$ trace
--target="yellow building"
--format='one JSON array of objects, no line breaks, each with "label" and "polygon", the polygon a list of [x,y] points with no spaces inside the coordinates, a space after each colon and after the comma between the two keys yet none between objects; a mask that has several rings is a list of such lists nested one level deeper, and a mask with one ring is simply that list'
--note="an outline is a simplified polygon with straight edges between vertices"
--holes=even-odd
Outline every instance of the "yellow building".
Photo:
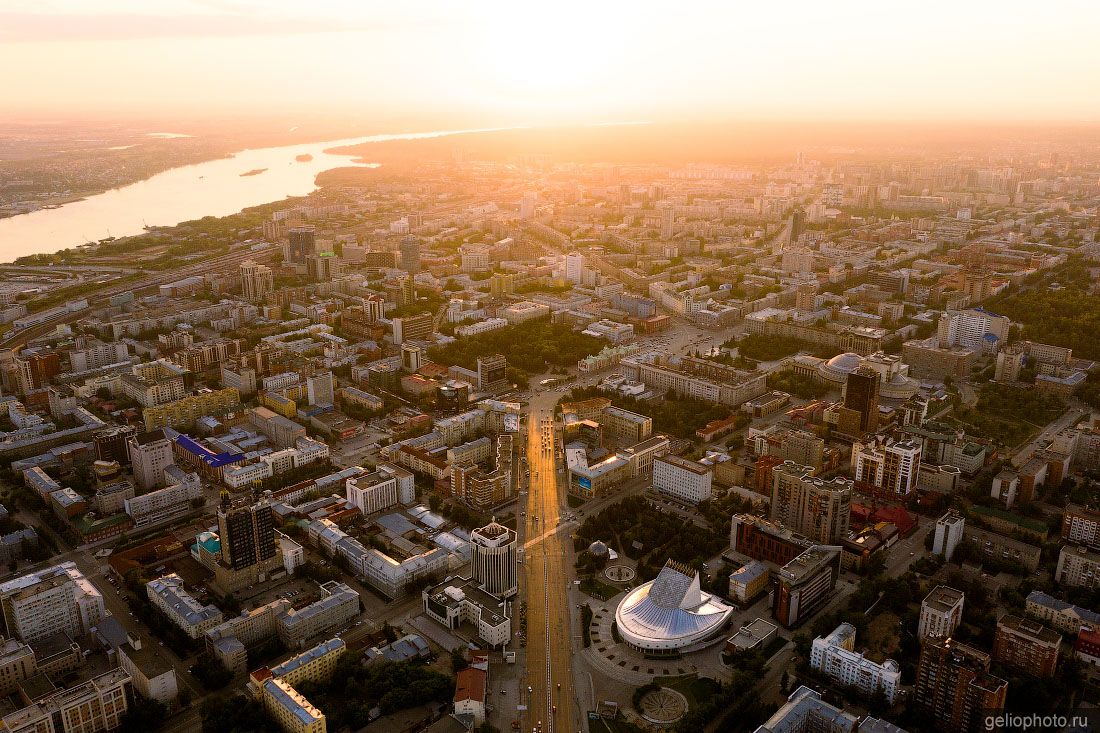
[{"label": "yellow building", "polygon": [[194,423],[198,418],[227,411],[240,404],[240,395],[235,387],[199,393],[165,404],[143,409],[143,415],[146,431],[164,427],[186,426]]},{"label": "yellow building", "polygon": [[279,724],[286,733],[326,733],[327,727],[325,715],[295,689],[295,685],[306,681],[321,682],[330,680],[334,674],[337,662],[346,650],[346,643],[341,638],[332,638],[272,668],[262,667],[252,672],[247,687],[250,693],[261,701],[265,709]]}]

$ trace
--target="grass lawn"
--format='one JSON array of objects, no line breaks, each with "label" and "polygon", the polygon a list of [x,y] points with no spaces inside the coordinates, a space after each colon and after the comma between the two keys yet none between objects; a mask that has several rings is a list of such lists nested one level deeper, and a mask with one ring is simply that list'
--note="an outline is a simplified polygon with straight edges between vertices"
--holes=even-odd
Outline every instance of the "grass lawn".
[{"label": "grass lawn", "polygon": [[707,701],[718,691],[718,684],[709,678],[700,678],[695,674],[675,677],[654,677],[654,683],[677,691],[684,695],[688,702],[689,706],[694,706]]},{"label": "grass lawn", "polygon": [[568,506],[571,508],[578,508],[582,506],[586,503],[586,499],[576,496],[572,494],[568,494],[567,497]]},{"label": "grass lawn", "polygon": [[618,594],[620,589],[603,581],[598,578],[593,577],[582,580],[580,588],[584,593],[597,598],[601,600],[606,601]]}]

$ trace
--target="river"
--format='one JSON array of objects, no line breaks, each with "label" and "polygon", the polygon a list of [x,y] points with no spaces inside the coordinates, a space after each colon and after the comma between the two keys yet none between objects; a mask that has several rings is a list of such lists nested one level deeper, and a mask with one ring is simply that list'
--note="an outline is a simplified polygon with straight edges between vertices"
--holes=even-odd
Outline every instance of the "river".
[{"label": "river", "polygon": [[[326,153],[324,149],[364,143],[427,138],[489,130],[456,130],[418,133],[385,134],[315,143],[244,150],[228,158],[171,169],[144,180],[53,209],[44,209],[0,220],[0,261],[10,261],[25,255],[53,252],[111,236],[120,237],[143,233],[144,226],[169,226],[206,216],[225,216],[249,207],[307,194],[316,189],[315,176],[322,171],[338,167],[375,164],[355,164],[351,156]],[[301,163],[295,159],[300,155],[311,155],[313,160]]]}]

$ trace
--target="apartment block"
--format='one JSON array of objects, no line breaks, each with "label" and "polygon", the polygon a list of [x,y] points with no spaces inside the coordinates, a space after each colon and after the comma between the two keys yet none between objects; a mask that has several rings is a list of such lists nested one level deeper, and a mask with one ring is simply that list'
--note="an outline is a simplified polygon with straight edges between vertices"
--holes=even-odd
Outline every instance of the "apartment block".
[{"label": "apartment block", "polygon": [[827,481],[813,476],[814,470],[811,466],[800,466],[790,461],[786,461],[773,469],[770,519],[818,543],[827,544],[837,543],[847,537],[850,519],[853,482],[839,477]]},{"label": "apartment block", "polygon": [[1058,660],[1061,635],[1054,630],[1040,623],[1009,614],[1005,614],[998,620],[992,655],[993,659],[1008,668],[1024,674],[1039,677],[1050,677],[1054,675]]},{"label": "apartment block", "polygon": [[964,602],[964,594],[960,591],[940,584],[930,592],[922,602],[918,625],[918,638],[923,639],[927,637],[951,637],[961,622]]}]

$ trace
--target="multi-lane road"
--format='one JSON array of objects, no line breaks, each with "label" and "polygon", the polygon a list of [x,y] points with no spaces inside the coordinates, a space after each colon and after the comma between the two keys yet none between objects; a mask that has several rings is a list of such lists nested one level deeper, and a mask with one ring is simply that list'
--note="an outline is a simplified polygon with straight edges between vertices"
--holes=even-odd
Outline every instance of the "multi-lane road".
[{"label": "multi-lane road", "polygon": [[564,491],[556,477],[556,443],[553,417],[554,401],[533,400],[528,418],[527,456],[530,479],[525,526],[527,540],[524,551],[525,583],[527,608],[527,684],[530,690],[527,696],[527,731],[540,729],[545,733],[576,730],[572,668],[571,621],[567,585],[571,580],[571,573],[566,565],[570,556],[567,533],[554,531],[560,521]]}]

